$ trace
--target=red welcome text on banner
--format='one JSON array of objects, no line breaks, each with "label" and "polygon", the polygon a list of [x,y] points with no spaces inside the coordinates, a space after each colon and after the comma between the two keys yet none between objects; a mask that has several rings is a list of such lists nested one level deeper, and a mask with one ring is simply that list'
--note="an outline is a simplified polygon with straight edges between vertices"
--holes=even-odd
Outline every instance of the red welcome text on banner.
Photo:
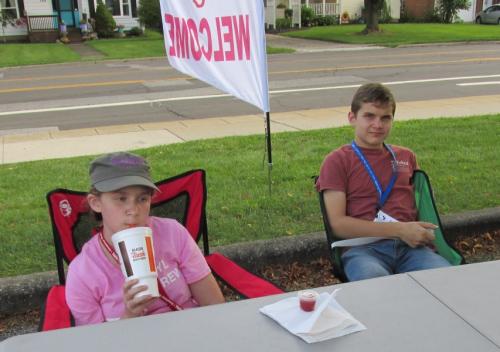
[{"label": "red welcome text on banner", "polygon": [[[189,59],[191,56],[195,61],[199,61],[203,58],[208,61],[249,61],[251,56],[250,33],[250,17],[248,14],[244,15],[215,17],[215,24],[210,25],[209,21],[203,17],[198,23],[192,18],[184,18],[176,17],[166,12],[164,19],[167,26],[168,35],[170,39],[169,56]],[[202,38],[206,39],[204,43],[199,43]]]},{"label": "red welcome text on banner", "polygon": [[236,0],[224,1],[221,7],[221,0],[159,0],[162,14],[162,22],[166,54],[170,65],[177,70],[185,74],[198,79],[220,90],[230,94],[261,109],[265,112],[269,112],[269,96],[268,91],[266,45],[265,41],[264,4],[263,0]]}]

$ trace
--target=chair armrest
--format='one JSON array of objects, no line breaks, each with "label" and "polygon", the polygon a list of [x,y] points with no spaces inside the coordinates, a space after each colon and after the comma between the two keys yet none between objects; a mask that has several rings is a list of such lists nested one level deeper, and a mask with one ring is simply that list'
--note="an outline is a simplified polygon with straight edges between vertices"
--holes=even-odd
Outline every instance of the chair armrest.
[{"label": "chair armrest", "polygon": [[205,257],[205,258],[213,273],[233,289],[246,298],[253,298],[282,293],[285,292],[271,283],[249,272],[221,254],[219,253],[214,253]]},{"label": "chair armrest", "polygon": [[46,331],[67,328],[75,325],[69,308],[66,302],[65,295],[65,285],[56,285],[50,289],[41,314],[40,320],[39,331]]}]

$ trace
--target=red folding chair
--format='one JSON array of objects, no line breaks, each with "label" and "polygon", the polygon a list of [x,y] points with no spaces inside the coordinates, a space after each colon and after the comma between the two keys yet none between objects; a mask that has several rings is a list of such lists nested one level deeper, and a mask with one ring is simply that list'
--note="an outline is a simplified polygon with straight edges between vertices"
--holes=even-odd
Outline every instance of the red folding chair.
[{"label": "red folding chair", "polygon": [[[219,253],[209,253],[207,226],[205,209],[207,193],[204,170],[193,170],[182,174],[156,183],[161,192],[156,192],[152,201],[151,216],[167,217],[176,219],[185,226],[196,242],[202,239],[205,258],[213,273],[243,297],[250,298],[282,293],[283,291],[267,281],[247,271]],[[94,218],[90,215],[85,192],[80,192],[63,189],[57,189],[47,193],[47,198],[53,231],[59,280],[60,284],[51,288],[48,294],[42,313],[39,331],[45,331],[73,326],[74,322],[65,300],[65,265],[73,260],[80,251],[86,241],[94,234],[97,224]]]}]

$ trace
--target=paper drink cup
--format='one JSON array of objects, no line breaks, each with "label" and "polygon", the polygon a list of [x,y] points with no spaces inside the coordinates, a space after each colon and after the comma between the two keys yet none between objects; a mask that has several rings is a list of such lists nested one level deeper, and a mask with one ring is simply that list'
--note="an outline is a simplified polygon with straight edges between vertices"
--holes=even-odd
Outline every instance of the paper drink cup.
[{"label": "paper drink cup", "polygon": [[316,291],[312,290],[308,290],[304,291],[300,291],[298,294],[299,301],[300,307],[303,311],[310,312],[314,310],[317,299],[319,295]]},{"label": "paper drink cup", "polygon": [[148,287],[148,289],[137,294],[137,297],[148,295],[155,297],[159,297],[156,268],[153,249],[152,230],[148,227],[134,227],[117,232],[112,236],[112,240],[115,251],[120,259],[120,265],[122,272],[127,282],[134,279],[139,279],[137,286],[144,285]]}]

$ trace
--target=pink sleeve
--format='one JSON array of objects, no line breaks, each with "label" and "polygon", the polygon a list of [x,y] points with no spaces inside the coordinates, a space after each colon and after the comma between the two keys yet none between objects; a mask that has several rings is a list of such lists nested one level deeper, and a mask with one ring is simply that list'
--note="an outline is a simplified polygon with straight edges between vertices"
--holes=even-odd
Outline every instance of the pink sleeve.
[{"label": "pink sleeve", "polygon": [[179,224],[178,229],[180,237],[179,246],[179,257],[180,261],[179,266],[188,284],[191,284],[205,278],[211,271],[200,249],[187,230],[183,226]]},{"label": "pink sleeve", "polygon": [[82,262],[78,260],[78,256],[69,266],[65,290],[67,303],[75,320],[75,326],[100,323],[105,321],[100,303],[93,297],[91,289],[85,284],[84,279],[88,274],[88,270],[84,270],[84,266]]},{"label": "pink sleeve", "polygon": [[341,156],[341,152],[338,150],[331,153],[325,158],[323,162],[320,170],[320,174],[316,186],[318,191],[329,190],[341,191],[347,193],[347,175],[346,170],[345,163]]}]

